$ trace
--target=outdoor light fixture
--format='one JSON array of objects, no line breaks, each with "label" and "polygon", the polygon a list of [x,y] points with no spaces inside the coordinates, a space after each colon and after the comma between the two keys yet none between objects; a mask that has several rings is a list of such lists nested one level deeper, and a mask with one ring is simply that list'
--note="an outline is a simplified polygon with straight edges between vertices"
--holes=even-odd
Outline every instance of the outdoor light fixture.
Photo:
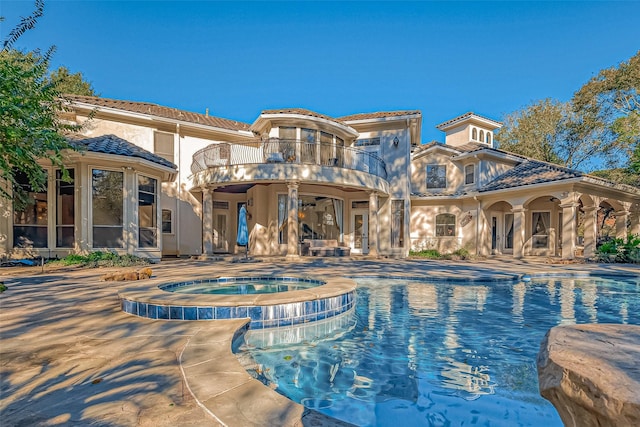
[{"label": "outdoor light fixture", "polygon": [[398,147],[399,141],[398,137],[396,137],[398,136],[394,137],[393,142],[394,147]]}]

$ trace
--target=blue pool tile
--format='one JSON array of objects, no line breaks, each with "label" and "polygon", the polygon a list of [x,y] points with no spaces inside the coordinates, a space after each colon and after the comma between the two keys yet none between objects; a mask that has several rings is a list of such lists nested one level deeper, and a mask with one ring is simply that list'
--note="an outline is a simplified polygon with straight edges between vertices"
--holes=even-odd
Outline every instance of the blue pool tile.
[{"label": "blue pool tile", "polygon": [[143,317],[147,317],[148,304],[142,302],[138,302],[138,316]]},{"label": "blue pool tile", "polygon": [[181,306],[170,306],[170,319],[181,320],[183,320],[183,307]]},{"label": "blue pool tile", "polygon": [[169,319],[169,307],[167,306],[157,306],[157,318],[160,319]]},{"label": "blue pool tile", "polygon": [[252,306],[254,307],[249,307],[248,311],[248,315],[252,320],[253,321],[262,320],[263,318],[263,307],[259,306]]},{"label": "blue pool tile", "polygon": [[121,306],[123,311],[130,314],[133,314],[133,306],[132,302],[125,299],[124,298],[121,302]]},{"label": "blue pool tile", "polygon": [[262,322],[263,326],[263,328],[277,327],[278,325],[278,320],[276,319],[274,320],[265,320]]},{"label": "blue pool tile", "polygon": [[292,318],[287,318],[283,319],[279,319],[278,324],[279,327],[285,326],[289,326],[292,325]]},{"label": "blue pool tile", "polygon": [[158,317],[157,311],[157,307],[156,305],[148,304],[147,311],[147,317],[153,319],[157,319]]},{"label": "blue pool tile", "polygon": [[198,307],[197,309],[198,315],[198,319],[201,320],[210,320],[214,319],[214,311],[213,307]]},{"label": "blue pool tile", "polygon": [[232,316],[234,318],[243,318],[248,317],[248,311],[247,307],[234,307]]},{"label": "blue pool tile", "polygon": [[308,301],[304,303],[305,307],[304,311],[305,315],[314,314],[318,311],[317,308],[317,301],[315,300],[313,301]]},{"label": "blue pool tile", "polygon": [[263,326],[263,322],[259,320],[253,320],[255,321],[251,321],[249,326],[251,330],[252,329],[261,329],[265,326]]},{"label": "blue pool tile", "polygon": [[184,320],[197,320],[197,308],[195,307],[184,307]]},{"label": "blue pool tile", "polygon": [[325,319],[327,317],[327,313],[323,311],[317,313],[317,321]]},{"label": "blue pool tile", "polygon": [[227,319],[231,318],[231,312],[230,307],[216,307],[215,310],[215,318],[218,319]]}]

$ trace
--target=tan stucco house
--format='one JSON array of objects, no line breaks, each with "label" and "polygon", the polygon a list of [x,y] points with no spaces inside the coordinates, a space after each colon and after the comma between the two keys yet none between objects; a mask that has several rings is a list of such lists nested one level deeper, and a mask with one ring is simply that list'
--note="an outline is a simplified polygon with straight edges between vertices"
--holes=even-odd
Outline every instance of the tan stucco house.
[{"label": "tan stucco house", "polygon": [[594,255],[597,236],[597,214],[601,208],[613,209],[617,235],[640,234],[640,190],[599,179],[577,171],[494,149],[494,132],[502,124],[470,112],[437,126],[445,133],[445,143],[421,143],[421,111],[374,112],[335,118],[298,108],[263,111],[251,124],[145,103],[72,95],[68,120],[85,124],[82,134],[73,138],[84,150],[69,153],[66,164],[75,179],[71,184],[61,181],[59,171],[50,168],[47,191],[33,194],[33,204],[19,212],[4,200],[0,222],[0,254],[6,257],[42,256],[61,257],[68,253],[107,250],[159,259],[164,256],[209,256],[239,252],[235,240],[240,207],[245,204],[250,232],[249,252],[253,255],[281,255],[292,259],[308,254],[310,244],[337,245],[336,254],[406,257],[410,250],[437,249],[443,252],[464,248],[472,253],[487,256],[509,254],[514,256],[543,255],[572,259],[577,254]]}]

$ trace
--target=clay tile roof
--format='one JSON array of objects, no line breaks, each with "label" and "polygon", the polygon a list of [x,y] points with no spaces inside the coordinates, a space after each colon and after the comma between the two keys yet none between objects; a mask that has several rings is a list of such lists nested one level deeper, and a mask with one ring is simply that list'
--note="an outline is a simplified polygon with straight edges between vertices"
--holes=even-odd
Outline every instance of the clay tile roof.
[{"label": "clay tile roof", "polygon": [[307,109],[301,108],[287,108],[283,109],[277,109],[263,110],[261,114],[294,114],[307,116],[320,118],[331,121],[341,123],[341,121],[332,117],[315,112]]},{"label": "clay tile roof", "polygon": [[90,138],[84,138],[75,136],[69,138],[71,143],[79,145],[86,148],[90,152],[110,154],[140,158],[157,164],[175,169],[178,167],[175,164],[128,141],[111,134]]},{"label": "clay tile roof", "polygon": [[376,112],[370,113],[360,113],[346,116],[338,118],[338,120],[345,121],[352,121],[372,119],[394,117],[412,115],[420,115],[422,111],[418,110],[406,110],[404,111]]},{"label": "clay tile roof", "polygon": [[557,181],[585,176],[582,172],[543,162],[529,159],[511,169],[479,189],[479,192],[491,191],[542,183]]},{"label": "clay tile roof", "polygon": [[473,112],[468,112],[466,113],[461,115],[437,125],[436,128],[446,127],[448,125],[457,121],[473,116],[495,123],[502,125],[502,123],[489,118],[477,114]]},{"label": "clay tile roof", "polygon": [[249,124],[227,119],[166,107],[151,103],[117,100],[105,98],[75,95],[65,95],[65,98],[73,102],[80,102],[90,104],[99,107],[113,108],[130,112],[145,114],[153,116],[208,126],[237,131],[241,130],[248,131],[250,127]]}]

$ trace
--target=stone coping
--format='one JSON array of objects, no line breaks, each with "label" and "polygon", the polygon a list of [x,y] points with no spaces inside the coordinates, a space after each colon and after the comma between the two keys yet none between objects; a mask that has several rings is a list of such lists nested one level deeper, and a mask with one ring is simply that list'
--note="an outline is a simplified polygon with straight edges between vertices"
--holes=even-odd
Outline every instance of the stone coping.
[{"label": "stone coping", "polygon": [[[159,286],[168,285],[176,281],[171,281],[154,279],[126,287],[118,291],[119,298],[144,302],[148,304],[162,305],[199,306],[229,307],[252,306],[263,306],[310,301],[319,299],[339,296],[354,291],[357,283],[350,279],[337,277],[323,280],[326,284],[307,289],[267,294],[238,295],[202,294],[184,294],[160,290]],[[262,279],[276,279],[283,276],[258,276]],[[224,278],[229,276],[211,276],[210,279]]]},{"label": "stone coping", "polygon": [[247,319],[217,320],[213,327],[217,329],[236,332],[217,334],[208,329],[202,331],[193,336],[183,350],[179,357],[180,366],[188,389],[201,408],[221,424],[230,427],[294,426],[312,425],[317,426],[347,426],[351,425],[307,408],[290,400],[252,377],[247,372],[232,352],[233,341],[247,329]]},{"label": "stone coping", "polygon": [[540,393],[555,406],[564,424],[571,427],[626,426],[640,426],[640,369],[637,364],[640,359],[640,326],[615,324],[580,324],[556,326],[550,329],[541,344],[537,361]]}]

